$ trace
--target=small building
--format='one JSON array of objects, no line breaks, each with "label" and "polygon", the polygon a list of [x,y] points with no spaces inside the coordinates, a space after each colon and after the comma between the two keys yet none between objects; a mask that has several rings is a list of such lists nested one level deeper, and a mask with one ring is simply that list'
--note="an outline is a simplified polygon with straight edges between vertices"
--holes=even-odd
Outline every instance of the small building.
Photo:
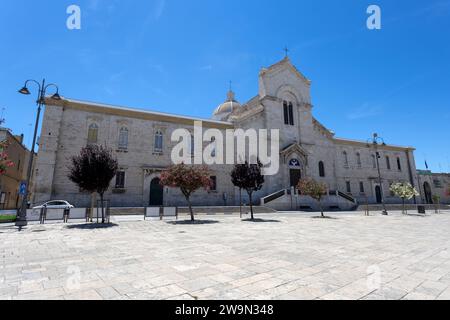
[{"label": "small building", "polygon": [[434,173],[428,170],[417,170],[417,176],[421,199],[423,204],[432,204],[434,195],[440,197],[440,203],[445,204],[450,204],[450,173]]},{"label": "small building", "polygon": [[0,141],[2,142],[7,141],[8,146],[6,152],[8,155],[8,159],[12,161],[14,165],[8,168],[4,174],[0,176],[0,209],[4,210],[17,209],[20,205],[20,201],[19,190],[21,182],[26,180],[26,177],[30,153],[23,143],[24,138],[23,134],[18,136],[12,134],[10,130],[6,128],[0,127]]}]

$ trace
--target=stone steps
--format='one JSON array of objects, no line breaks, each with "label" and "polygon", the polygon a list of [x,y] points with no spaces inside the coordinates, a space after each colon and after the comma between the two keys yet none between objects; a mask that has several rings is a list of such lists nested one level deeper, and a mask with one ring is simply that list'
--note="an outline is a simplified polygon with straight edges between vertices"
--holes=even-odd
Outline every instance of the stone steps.
[{"label": "stone steps", "polygon": [[[386,204],[386,209],[389,211],[401,211],[403,207],[401,204]],[[382,211],[384,207],[380,204],[372,204],[368,206],[368,207],[370,211]],[[422,206],[421,204],[415,205],[417,204],[406,204],[405,207],[408,210],[417,210],[418,206]],[[431,205],[427,204],[428,205],[424,205],[426,210],[435,210],[435,205]],[[356,209],[359,211],[364,211],[368,208],[367,207],[366,205],[358,205],[360,206]],[[439,210],[448,210],[450,209],[450,205],[441,205]]]},{"label": "stone steps", "polygon": [[[240,214],[240,206],[229,206],[225,207],[193,207],[194,213],[197,215],[227,215]],[[144,216],[145,208],[111,208],[110,212],[112,216],[142,215]],[[273,209],[267,207],[261,206],[254,206],[254,213],[258,214],[267,213],[276,213],[277,211]],[[178,210],[179,215],[189,215],[189,207],[179,207]],[[250,209],[247,205],[247,207],[242,207],[242,212],[245,213],[250,211]]]}]

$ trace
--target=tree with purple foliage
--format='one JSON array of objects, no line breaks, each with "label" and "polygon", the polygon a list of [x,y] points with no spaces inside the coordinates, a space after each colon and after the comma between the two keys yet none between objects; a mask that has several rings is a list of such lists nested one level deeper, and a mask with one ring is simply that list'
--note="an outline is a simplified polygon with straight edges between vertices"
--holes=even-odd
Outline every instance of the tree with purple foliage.
[{"label": "tree with purple foliage", "polygon": [[161,185],[180,189],[187,201],[189,208],[192,222],[196,221],[195,220],[192,204],[190,199],[191,195],[199,189],[202,188],[209,190],[211,186],[210,172],[206,166],[199,166],[187,165],[183,164],[174,165],[163,171],[161,175]]},{"label": "tree with purple foliage", "polygon": [[102,207],[102,223],[105,223],[104,204],[104,194],[108,189],[112,180],[116,174],[118,169],[118,164],[117,160],[113,158],[111,150],[105,147],[96,145],[89,145],[81,150],[80,154],[71,158],[71,164],[69,167],[69,171],[68,178],[78,186],[82,191],[92,193],[97,192],[100,196]]},{"label": "tree with purple foliage", "polygon": [[2,141],[1,143],[0,141],[0,175],[4,175],[5,174],[7,169],[10,167],[14,166],[14,164],[10,159],[9,161],[8,155],[6,151],[8,144],[6,141]]},{"label": "tree with purple foliage", "polygon": [[233,169],[231,173],[231,180],[234,186],[238,188],[239,188],[239,192],[240,200],[239,198],[240,204],[240,215],[242,218],[242,191],[245,187],[244,183],[247,170],[247,165],[245,164],[236,164]]},{"label": "tree with purple foliage", "polygon": [[250,208],[251,214],[251,220],[254,220],[253,199],[253,193],[259,191],[262,187],[265,181],[264,177],[261,170],[263,166],[259,159],[256,164],[250,164],[247,162],[244,164],[237,165],[233,171],[232,176],[232,181],[234,185],[245,190],[249,197]]}]

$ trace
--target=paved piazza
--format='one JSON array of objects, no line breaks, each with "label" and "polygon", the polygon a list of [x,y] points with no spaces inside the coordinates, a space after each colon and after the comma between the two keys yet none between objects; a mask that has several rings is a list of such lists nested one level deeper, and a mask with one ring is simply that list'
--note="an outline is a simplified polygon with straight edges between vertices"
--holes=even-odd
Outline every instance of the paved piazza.
[{"label": "paved piazza", "polygon": [[440,215],[416,216],[402,216],[398,212],[388,217],[378,216],[364,217],[362,213],[331,213],[337,219],[312,219],[310,214],[275,214],[258,216],[263,222],[242,222],[235,216],[203,216],[198,218],[212,222],[198,225],[173,224],[166,221],[134,221],[130,218],[116,220],[116,226],[102,229],[86,229],[73,224],[34,225],[19,233],[13,226],[0,225],[0,299],[282,299],[450,299],[450,211]]}]

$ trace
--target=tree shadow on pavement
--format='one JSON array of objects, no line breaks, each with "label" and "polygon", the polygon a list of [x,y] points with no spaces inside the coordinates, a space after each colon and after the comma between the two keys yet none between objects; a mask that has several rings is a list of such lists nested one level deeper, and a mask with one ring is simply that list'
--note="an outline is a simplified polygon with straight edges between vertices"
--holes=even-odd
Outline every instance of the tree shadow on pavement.
[{"label": "tree shadow on pavement", "polygon": [[325,217],[319,216],[315,216],[313,217],[312,218],[312,219],[316,219],[331,220],[338,220],[338,218],[329,216],[323,216]]},{"label": "tree shadow on pavement", "polygon": [[65,228],[70,229],[88,230],[99,229],[106,229],[116,227],[118,227],[118,224],[112,223],[107,223],[103,224],[99,223],[89,223],[87,224],[83,224],[69,225]]},{"label": "tree shadow on pavement", "polygon": [[197,225],[214,224],[218,224],[219,222],[220,221],[208,220],[201,220],[195,221],[185,220],[183,221],[173,221],[167,222],[167,224],[178,225]]},{"label": "tree shadow on pavement", "polygon": [[277,220],[273,220],[257,219],[253,219],[253,220],[249,218],[250,219],[244,219],[241,221],[245,222],[262,223],[281,223],[281,221]]}]

